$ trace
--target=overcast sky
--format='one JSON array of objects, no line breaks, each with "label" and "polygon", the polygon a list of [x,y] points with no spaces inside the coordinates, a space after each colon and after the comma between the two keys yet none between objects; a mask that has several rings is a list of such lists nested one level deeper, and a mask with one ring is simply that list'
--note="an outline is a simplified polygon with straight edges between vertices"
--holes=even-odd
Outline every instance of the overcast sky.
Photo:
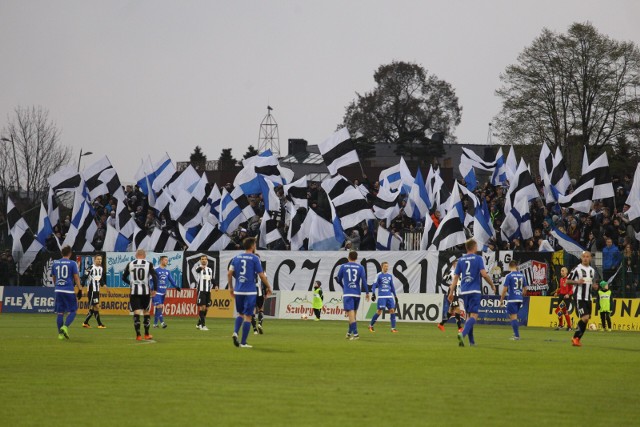
[{"label": "overcast sky", "polygon": [[124,183],[132,180],[141,158],[150,154],[154,161],[167,151],[174,161],[185,160],[196,145],[201,145],[209,159],[217,159],[223,147],[232,147],[234,156],[241,158],[249,144],[257,145],[260,124],[269,103],[279,125],[281,151],[285,155],[287,138],[304,138],[317,145],[335,129],[354,94],[372,89],[374,69],[393,60],[414,61],[453,85],[463,110],[462,121],[455,133],[461,143],[485,143],[489,123],[501,107],[494,91],[499,85],[499,75],[545,27],[564,32],[572,22],[589,20],[601,31],[616,39],[640,42],[640,1],[370,1],[113,1],[56,1],[0,0],[0,128],[4,127],[15,106],[43,105],[62,130],[62,142],[74,148],[74,164],[80,149],[95,153],[83,159],[83,165],[107,153]]}]

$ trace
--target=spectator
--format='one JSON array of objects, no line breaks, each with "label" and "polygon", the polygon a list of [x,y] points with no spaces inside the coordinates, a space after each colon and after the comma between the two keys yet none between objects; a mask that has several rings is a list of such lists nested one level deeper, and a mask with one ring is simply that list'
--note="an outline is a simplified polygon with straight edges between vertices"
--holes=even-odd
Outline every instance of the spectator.
[{"label": "spectator", "polygon": [[613,240],[609,237],[607,237],[605,243],[606,241],[606,246],[602,250],[603,266],[603,279],[608,281],[615,273],[622,259],[622,255],[619,250],[617,246],[613,245]]},{"label": "spectator", "polygon": [[352,249],[355,250],[360,250],[360,241],[361,243],[360,235],[357,229],[353,229],[351,233],[348,239],[348,240],[351,244]]}]

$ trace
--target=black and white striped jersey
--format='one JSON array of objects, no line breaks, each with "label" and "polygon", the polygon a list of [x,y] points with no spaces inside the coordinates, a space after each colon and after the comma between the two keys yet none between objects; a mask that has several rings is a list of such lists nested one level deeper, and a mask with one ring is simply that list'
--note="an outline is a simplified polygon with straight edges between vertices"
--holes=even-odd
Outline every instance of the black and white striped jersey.
[{"label": "black and white striped jersey", "polygon": [[146,260],[142,259],[136,259],[128,264],[125,268],[122,278],[124,282],[129,284],[131,288],[131,295],[149,295],[151,291],[156,289],[156,285],[158,281],[158,277],[154,269],[153,264]]},{"label": "black and white striped jersey", "polygon": [[101,284],[103,283],[102,276],[103,278],[103,267],[94,265],[92,265],[88,273],[87,284],[87,288],[88,292],[99,292]]},{"label": "black and white striped jersey", "polygon": [[198,282],[198,291],[203,292],[210,292],[213,286],[213,272],[211,268],[206,266],[199,265],[196,269],[197,278]]},{"label": "black and white striped jersey", "polygon": [[590,266],[585,266],[580,264],[571,271],[569,278],[571,280],[578,280],[583,279],[585,283],[578,285],[574,285],[574,295],[577,301],[590,301],[591,291],[591,287],[595,278],[595,272],[594,268]]}]

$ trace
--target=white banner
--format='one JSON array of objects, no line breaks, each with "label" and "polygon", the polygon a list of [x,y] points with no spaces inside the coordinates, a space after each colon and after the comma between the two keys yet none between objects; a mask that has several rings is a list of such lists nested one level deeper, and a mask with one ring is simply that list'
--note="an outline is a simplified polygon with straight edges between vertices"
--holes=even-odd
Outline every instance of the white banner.
[{"label": "white banner", "polygon": [[[440,323],[442,316],[443,301],[444,296],[441,294],[435,294],[410,294],[398,295],[398,307],[396,307],[397,319],[399,323],[406,322],[433,323]],[[372,317],[377,311],[377,302],[366,302],[363,297],[361,304],[361,309],[358,313],[358,320],[363,320],[370,321]],[[390,321],[389,313],[385,312],[379,317],[378,322],[383,321]]]},{"label": "white banner", "polygon": [[[311,291],[314,281],[320,280],[324,292],[342,291],[341,286],[335,282],[334,278],[337,274],[340,265],[347,262],[347,251],[301,251],[297,252],[279,251],[263,251],[259,253],[262,261],[266,263],[266,272],[274,290],[299,291]],[[372,284],[377,273],[381,271],[380,264],[384,261],[389,262],[389,271],[394,277],[394,284],[398,293],[434,293],[436,288],[434,281],[427,280],[427,251],[394,252],[390,251],[359,252],[358,262],[365,267],[367,274],[367,284]],[[230,251],[222,251],[220,255],[220,269],[221,288],[227,288],[226,271],[232,258],[240,252]],[[437,252],[435,252],[435,267],[437,267]]]},{"label": "white banner", "polygon": [[[443,294],[402,294],[398,296],[399,305],[396,310],[399,322],[438,323],[442,317]],[[309,291],[281,291],[276,293],[279,308],[277,317],[281,319],[301,319],[306,318],[311,319],[315,317],[312,307],[313,294]],[[325,292],[321,320],[346,320],[346,314],[343,309],[342,292]],[[357,321],[369,321],[377,310],[377,302],[367,302],[363,295],[357,315]],[[388,312],[380,316],[379,321],[390,321]]]},{"label": "white banner", "polygon": [[[312,302],[313,296],[311,291],[279,291],[277,294],[279,308],[277,317],[281,319],[300,319],[305,317],[312,319],[315,317],[312,306]],[[343,309],[342,292],[324,292],[324,296],[323,307],[321,317],[322,320],[343,320],[347,318],[346,314]]]}]

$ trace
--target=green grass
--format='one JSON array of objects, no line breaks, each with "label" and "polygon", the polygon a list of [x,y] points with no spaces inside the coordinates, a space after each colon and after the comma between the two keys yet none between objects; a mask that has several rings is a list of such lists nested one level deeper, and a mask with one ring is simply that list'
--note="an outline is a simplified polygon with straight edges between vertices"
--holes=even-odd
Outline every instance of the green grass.
[{"label": "green grass", "polygon": [[169,329],[153,331],[157,342],[135,342],[131,317],[103,316],[107,330],[81,329],[81,318],[72,325],[70,341],[58,341],[54,315],[1,315],[0,323],[0,424],[8,426],[35,425],[41,426],[102,425],[132,426],[269,425],[360,425],[367,426],[390,425],[632,425],[637,422],[638,395],[637,388],[640,377],[640,334],[619,332],[587,332],[582,349],[571,347],[570,333],[523,327],[521,342],[510,341],[510,327],[476,326],[477,347],[458,348],[453,325],[443,334],[433,325],[399,323],[400,334],[390,334],[387,324],[379,324],[375,335],[367,331],[365,322],[359,324],[361,340],[345,341],[346,322],[278,321],[265,319],[265,335],[249,337],[254,349],[236,349],[231,341],[232,320],[208,320],[209,332],[195,330],[195,319],[168,318]]}]

